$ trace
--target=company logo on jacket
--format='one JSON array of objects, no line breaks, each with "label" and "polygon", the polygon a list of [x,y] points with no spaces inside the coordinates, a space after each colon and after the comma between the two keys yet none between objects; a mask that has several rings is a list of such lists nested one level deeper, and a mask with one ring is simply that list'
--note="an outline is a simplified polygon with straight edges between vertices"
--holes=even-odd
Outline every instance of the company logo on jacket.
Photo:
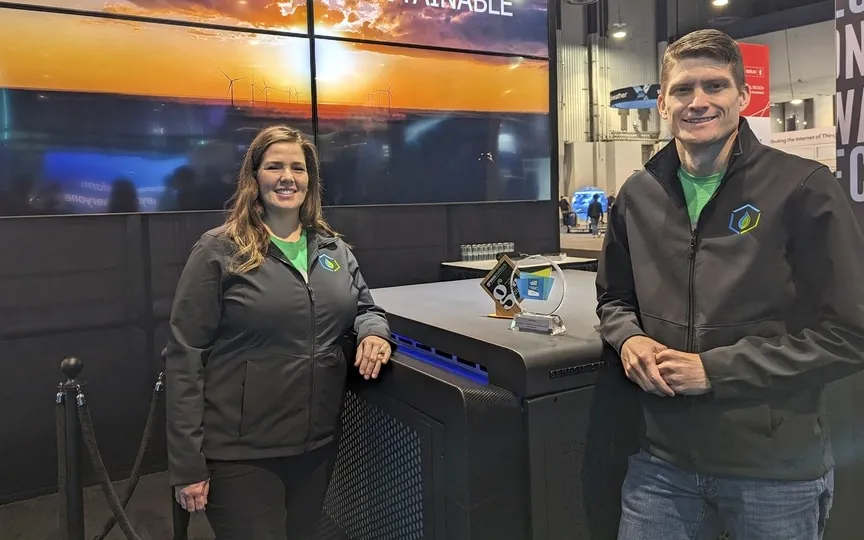
[{"label": "company logo on jacket", "polygon": [[333,258],[325,254],[323,254],[318,257],[319,265],[323,268],[331,272],[337,272],[341,267],[339,263]]},{"label": "company logo on jacket", "polygon": [[732,212],[730,216],[729,229],[734,233],[740,235],[745,234],[753,230],[758,226],[761,216],[761,210],[750,204],[746,204]]}]

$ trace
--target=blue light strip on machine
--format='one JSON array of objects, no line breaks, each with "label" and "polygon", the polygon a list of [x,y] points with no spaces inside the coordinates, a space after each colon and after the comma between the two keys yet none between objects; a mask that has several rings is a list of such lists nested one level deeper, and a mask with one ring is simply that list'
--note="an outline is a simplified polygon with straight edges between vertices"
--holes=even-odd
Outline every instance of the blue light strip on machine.
[{"label": "blue light strip on machine", "polygon": [[398,352],[425,363],[432,365],[461,377],[469,379],[480,384],[487,385],[489,381],[487,369],[483,366],[474,362],[470,362],[456,356],[421,343],[417,341],[397,334],[392,334],[393,339],[398,343]]}]

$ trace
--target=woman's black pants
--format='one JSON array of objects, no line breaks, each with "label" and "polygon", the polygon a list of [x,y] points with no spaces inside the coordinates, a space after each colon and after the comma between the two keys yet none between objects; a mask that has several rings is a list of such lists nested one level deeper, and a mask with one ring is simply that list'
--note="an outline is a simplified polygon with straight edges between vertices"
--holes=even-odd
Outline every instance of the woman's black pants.
[{"label": "woman's black pants", "polygon": [[206,514],[217,540],[314,540],[323,504],[336,456],[337,444],[334,443],[300,456],[246,461],[208,461],[211,478]]}]

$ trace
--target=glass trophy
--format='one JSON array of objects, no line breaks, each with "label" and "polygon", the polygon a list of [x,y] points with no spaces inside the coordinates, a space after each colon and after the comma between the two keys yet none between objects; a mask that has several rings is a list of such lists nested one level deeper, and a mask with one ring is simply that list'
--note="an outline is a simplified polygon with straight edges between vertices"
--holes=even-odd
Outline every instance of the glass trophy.
[{"label": "glass trophy", "polygon": [[[558,313],[562,306],[566,297],[566,282],[563,272],[556,262],[546,257],[539,255],[533,255],[520,260],[521,272],[514,268],[511,278],[518,291],[520,310],[513,317],[510,328],[514,330],[551,335],[560,335],[565,333],[566,329],[562,318]],[[526,272],[527,263],[533,260],[544,261],[551,266],[534,272]],[[552,300],[552,292],[556,281],[560,284],[560,298]],[[532,306],[528,303],[537,302]]]}]

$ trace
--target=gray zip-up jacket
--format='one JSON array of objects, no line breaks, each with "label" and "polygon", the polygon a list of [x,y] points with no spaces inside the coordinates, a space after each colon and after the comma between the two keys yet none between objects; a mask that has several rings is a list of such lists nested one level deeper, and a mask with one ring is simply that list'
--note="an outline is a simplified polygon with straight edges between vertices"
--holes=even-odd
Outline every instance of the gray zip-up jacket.
[{"label": "gray zip-up jacket", "polygon": [[205,459],[228,460],[256,459],[296,455],[324,446],[333,440],[338,424],[347,372],[346,344],[373,334],[390,341],[390,332],[384,311],[375,305],[355,259],[343,241],[307,230],[309,268],[308,283],[272,244],[263,266],[240,276],[227,271],[236,249],[221,227],[204,233],[193,247],[178,284],[172,309],[166,359],[166,403],[169,470],[171,485],[185,485],[209,478]]},{"label": "gray zip-up jacket", "polygon": [[641,393],[646,425],[645,448],[656,456],[698,473],[784,480],[809,480],[822,476],[833,464],[822,397],[825,384],[864,369],[864,237],[836,177],[819,163],[762,146],[742,118],[732,157],[722,182],[695,225],[691,225],[683,190],[676,174],[680,163],[674,141],[661,150],[644,168],[626,181],[612,209],[597,278],[600,335],[617,351],[633,335],[646,335],[671,348],[700,355],[713,390],[706,395],[665,397]]}]

